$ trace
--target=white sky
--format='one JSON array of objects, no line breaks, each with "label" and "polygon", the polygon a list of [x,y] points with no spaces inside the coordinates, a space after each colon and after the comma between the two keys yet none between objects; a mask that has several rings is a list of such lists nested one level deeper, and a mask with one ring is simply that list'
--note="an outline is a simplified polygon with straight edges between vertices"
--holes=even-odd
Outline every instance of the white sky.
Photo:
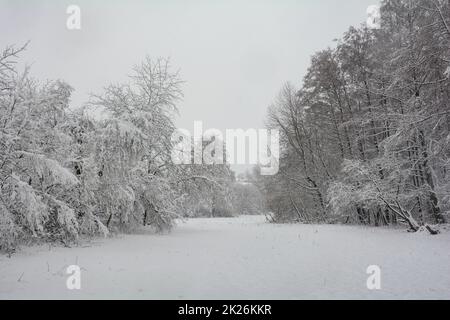
[{"label": "white sky", "polygon": [[[132,66],[140,62],[146,55],[170,57],[174,66],[180,69],[182,78],[186,81],[184,87],[185,99],[179,105],[181,114],[177,122],[179,126],[193,131],[193,121],[202,120],[205,128],[232,129],[263,128],[267,108],[272,102],[284,82],[291,81],[296,85],[300,84],[314,52],[333,45],[333,39],[340,37],[351,25],[358,25],[365,22],[367,6],[377,4],[378,0],[193,0],[186,1],[176,0],[157,1],[153,0],[0,0],[0,48],[12,44],[21,44],[31,39],[29,48],[24,56],[24,60],[32,65],[32,74],[41,79],[63,79],[75,88],[72,104],[79,105],[86,101],[89,92],[98,92],[110,82],[119,82],[129,74]],[[66,29],[66,7],[71,4],[79,5],[82,12],[82,31],[70,31]]]}]

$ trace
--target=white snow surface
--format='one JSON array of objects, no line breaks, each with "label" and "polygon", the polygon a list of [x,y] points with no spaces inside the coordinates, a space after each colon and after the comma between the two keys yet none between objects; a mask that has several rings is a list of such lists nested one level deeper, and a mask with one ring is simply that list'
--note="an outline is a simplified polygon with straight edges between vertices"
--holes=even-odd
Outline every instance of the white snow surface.
[{"label": "white snow surface", "polygon": [[[0,299],[243,299],[450,299],[450,232],[445,232],[436,236],[421,234],[411,234],[399,229],[367,228],[349,226],[277,225],[266,223],[264,217],[241,217],[230,219],[193,219],[179,225],[172,233],[165,235],[155,235],[145,231],[136,235],[123,235],[114,238],[98,240],[79,247],[69,248],[41,246],[23,249],[12,257],[0,256]],[[79,265],[81,269],[81,290],[69,291],[66,286],[67,275],[66,270],[69,265]],[[369,265],[378,265],[381,269],[381,291],[370,291],[366,285],[368,275],[366,271]]]}]

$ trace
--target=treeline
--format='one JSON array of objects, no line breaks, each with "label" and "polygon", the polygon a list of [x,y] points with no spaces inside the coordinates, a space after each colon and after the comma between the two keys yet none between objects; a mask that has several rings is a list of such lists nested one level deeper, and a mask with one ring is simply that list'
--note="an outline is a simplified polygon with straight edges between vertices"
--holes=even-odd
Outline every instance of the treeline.
[{"label": "treeline", "polygon": [[[228,165],[205,166],[175,165],[171,158],[173,143],[171,139],[175,128],[173,120],[177,110],[177,102],[182,98],[181,81],[178,72],[173,72],[167,59],[147,60],[133,69],[132,75],[127,83],[110,85],[99,94],[91,97],[89,103],[81,108],[68,108],[73,89],[63,81],[52,81],[41,83],[30,76],[28,68],[22,73],[17,68],[18,56],[25,48],[8,47],[0,55],[0,251],[12,252],[22,243],[56,242],[69,246],[84,236],[107,235],[111,232],[130,232],[142,226],[150,226],[160,232],[171,229],[176,218],[199,216],[231,216],[241,212],[238,197],[242,191]],[[102,121],[92,117],[93,110],[102,110],[106,115]]]},{"label": "treeline", "polygon": [[269,127],[279,129],[282,134],[282,155],[279,175],[268,178],[259,177],[257,182],[265,193],[268,205],[278,222],[300,221],[310,223],[355,223],[375,226],[406,223],[413,232],[423,228],[435,232],[428,224],[446,223],[450,203],[450,0],[384,0],[381,7],[381,29],[369,29],[365,26],[349,29],[333,48],[317,52],[313,58],[300,90],[288,83],[284,86],[276,101],[269,110],[267,120]]}]

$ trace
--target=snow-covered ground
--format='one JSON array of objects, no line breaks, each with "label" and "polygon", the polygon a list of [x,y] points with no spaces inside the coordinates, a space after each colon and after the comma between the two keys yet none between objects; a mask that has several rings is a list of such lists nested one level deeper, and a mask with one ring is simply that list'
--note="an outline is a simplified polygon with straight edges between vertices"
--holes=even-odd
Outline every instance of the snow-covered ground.
[{"label": "snow-covered ground", "polygon": [[[0,256],[0,299],[54,298],[59,299],[231,299],[332,299],[350,298],[359,299],[407,299],[424,298],[450,299],[450,233],[433,236],[422,234],[409,234],[401,230],[395,230],[339,226],[282,225],[267,224],[263,217],[243,217],[234,219],[205,219],[191,220],[178,226],[173,233],[166,235],[155,235],[143,233],[138,235],[125,235],[112,239],[99,240],[84,247],[72,248],[27,248],[10,258]],[[66,287],[66,267],[76,264],[81,267],[81,291],[69,291]],[[381,266],[381,291],[369,291],[365,282],[369,276],[366,272],[369,265]]]}]

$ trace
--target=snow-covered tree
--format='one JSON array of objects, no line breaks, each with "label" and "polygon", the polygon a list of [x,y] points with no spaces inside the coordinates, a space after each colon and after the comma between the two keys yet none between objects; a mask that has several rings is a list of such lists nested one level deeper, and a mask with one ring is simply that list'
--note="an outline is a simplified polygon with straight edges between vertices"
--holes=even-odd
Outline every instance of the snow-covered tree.
[{"label": "snow-covered tree", "polygon": [[[405,220],[413,230],[429,223],[441,223],[448,220],[449,202],[448,187],[450,117],[449,94],[450,5],[448,1],[432,0],[384,0],[381,7],[381,30],[373,30],[363,26],[359,28],[351,27],[337,43],[336,48],[320,51],[314,55],[302,86],[299,90],[286,86],[268,114],[268,125],[278,127],[283,135],[283,151],[280,173],[277,177],[261,178],[272,209],[280,220],[312,220],[352,222],[379,225]],[[333,209],[341,212],[338,216],[331,214]]]},{"label": "snow-covered tree", "polygon": [[17,56],[24,48],[8,47],[0,56],[0,176],[1,227],[0,248],[8,251],[15,247],[17,241],[36,238],[64,241],[77,239],[79,226],[76,215],[70,203],[71,191],[79,184],[79,180],[67,166],[62,156],[68,139],[62,128],[72,88],[60,80],[41,84],[29,76],[28,69],[21,73],[15,67]]}]

